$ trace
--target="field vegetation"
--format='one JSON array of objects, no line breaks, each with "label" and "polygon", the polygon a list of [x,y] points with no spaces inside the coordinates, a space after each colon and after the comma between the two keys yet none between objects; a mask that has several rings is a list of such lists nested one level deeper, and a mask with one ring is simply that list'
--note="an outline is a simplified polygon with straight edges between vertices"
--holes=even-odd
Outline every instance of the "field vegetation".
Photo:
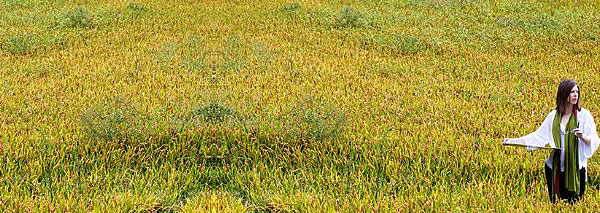
[{"label": "field vegetation", "polygon": [[527,0],[483,1],[479,0],[273,1],[166,1],[150,0],[128,1],[81,1],[3,0],[0,4],[0,181],[0,207],[3,211],[110,212],[146,211],[155,212],[255,211],[326,212],[380,211],[385,212],[424,211],[597,211],[600,207],[600,168],[597,155],[588,160],[588,182],[584,199],[572,205],[567,203],[549,204],[542,165],[548,153],[499,146],[504,137],[519,137],[534,131],[553,107],[558,82],[565,78],[575,78],[581,87],[582,103],[600,121],[600,2],[592,0],[565,1]]}]

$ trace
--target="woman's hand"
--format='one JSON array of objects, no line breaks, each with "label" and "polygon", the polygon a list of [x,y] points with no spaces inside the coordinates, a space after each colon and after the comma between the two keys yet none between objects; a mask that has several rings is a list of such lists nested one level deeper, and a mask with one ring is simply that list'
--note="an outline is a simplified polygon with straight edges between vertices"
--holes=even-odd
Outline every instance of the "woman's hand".
[{"label": "woman's hand", "polygon": [[504,138],[503,143],[501,143],[505,145],[508,144],[524,144],[524,140],[521,138]]},{"label": "woman's hand", "polygon": [[586,143],[589,144],[590,142],[589,137],[587,135],[583,134],[583,132],[580,128],[576,128],[572,130],[575,135],[576,136],[582,140]]}]

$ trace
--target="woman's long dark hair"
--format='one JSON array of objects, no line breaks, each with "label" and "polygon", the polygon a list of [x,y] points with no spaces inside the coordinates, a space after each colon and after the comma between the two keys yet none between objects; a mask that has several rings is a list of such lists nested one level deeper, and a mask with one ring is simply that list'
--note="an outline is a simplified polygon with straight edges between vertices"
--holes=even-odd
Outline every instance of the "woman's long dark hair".
[{"label": "woman's long dark hair", "polygon": [[[562,80],[560,84],[559,85],[556,98],[556,111],[562,115],[565,113],[568,98],[569,98],[572,88],[576,86],[577,84],[575,80],[571,80],[570,79],[566,80]],[[577,112],[581,110],[579,103],[581,99],[581,91],[578,95],[578,99],[576,104],[573,107],[573,112],[575,116],[576,119],[577,117]],[[580,92],[581,90],[582,89],[578,86]]]}]

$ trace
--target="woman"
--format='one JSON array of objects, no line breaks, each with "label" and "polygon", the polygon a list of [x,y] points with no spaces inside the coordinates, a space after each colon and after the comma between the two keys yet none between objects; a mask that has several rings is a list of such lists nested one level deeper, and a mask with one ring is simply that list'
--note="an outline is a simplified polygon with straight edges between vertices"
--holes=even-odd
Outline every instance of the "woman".
[{"label": "woman", "polygon": [[[592,115],[588,110],[581,108],[579,102],[580,98],[579,94],[580,92],[579,88],[574,80],[564,80],[559,84],[556,100],[556,109],[549,113],[537,131],[523,137],[514,139],[506,139],[505,142],[518,143],[530,146],[543,147],[548,144],[554,148],[561,148],[551,152],[550,156],[545,162],[545,171],[549,195],[552,203],[556,202],[556,196],[562,199],[566,199],[570,202],[575,202],[584,194],[587,177],[587,159],[590,158],[597,149],[600,142]],[[528,151],[536,148],[528,147]]]}]

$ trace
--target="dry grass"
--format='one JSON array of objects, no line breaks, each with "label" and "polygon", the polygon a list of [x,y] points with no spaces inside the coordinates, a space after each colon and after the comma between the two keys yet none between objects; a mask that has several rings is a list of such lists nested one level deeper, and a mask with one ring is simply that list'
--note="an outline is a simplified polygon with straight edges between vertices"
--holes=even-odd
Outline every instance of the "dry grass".
[{"label": "dry grass", "polygon": [[547,153],[500,147],[501,138],[521,136],[534,131],[553,106],[553,96],[561,78],[577,78],[581,88],[583,105],[596,116],[600,115],[598,90],[600,18],[597,1],[376,1],[372,2],[280,1],[143,1],[57,2],[7,0],[0,4],[0,69],[0,209],[34,211],[324,211],[548,211],[554,208],[564,211],[595,211],[600,200],[597,156],[589,160],[589,175],[585,199],[575,204],[549,204],[541,165]]}]

